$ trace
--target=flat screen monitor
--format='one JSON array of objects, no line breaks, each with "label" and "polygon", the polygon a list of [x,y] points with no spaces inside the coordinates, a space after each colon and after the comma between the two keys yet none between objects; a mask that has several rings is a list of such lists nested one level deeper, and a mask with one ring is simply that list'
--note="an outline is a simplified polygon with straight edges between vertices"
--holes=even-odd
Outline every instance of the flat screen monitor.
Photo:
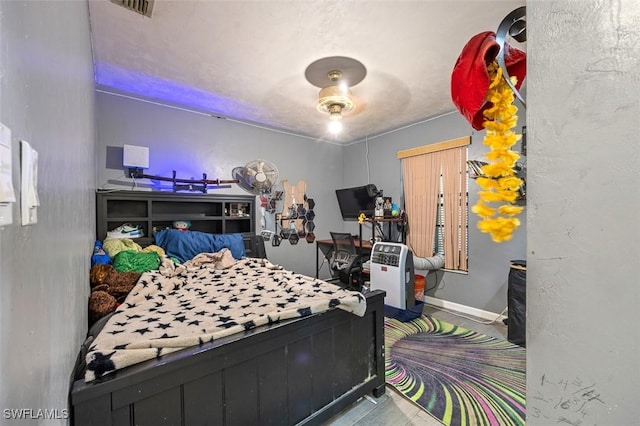
[{"label": "flat screen monitor", "polygon": [[343,220],[348,220],[357,219],[361,213],[363,213],[368,216],[372,216],[375,208],[375,200],[377,192],[375,185],[368,185],[350,188],[338,189],[336,191],[336,195]]}]

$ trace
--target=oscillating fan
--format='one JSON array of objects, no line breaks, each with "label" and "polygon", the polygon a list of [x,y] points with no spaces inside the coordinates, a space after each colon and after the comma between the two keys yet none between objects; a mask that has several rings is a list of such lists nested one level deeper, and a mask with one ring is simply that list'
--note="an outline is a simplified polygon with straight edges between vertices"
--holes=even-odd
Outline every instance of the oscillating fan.
[{"label": "oscillating fan", "polygon": [[252,161],[241,167],[237,167],[232,170],[232,177],[238,181],[238,185],[246,191],[252,194],[257,195],[265,194],[270,192],[272,187],[278,183],[279,179],[279,173],[275,165],[267,161],[261,159]]}]

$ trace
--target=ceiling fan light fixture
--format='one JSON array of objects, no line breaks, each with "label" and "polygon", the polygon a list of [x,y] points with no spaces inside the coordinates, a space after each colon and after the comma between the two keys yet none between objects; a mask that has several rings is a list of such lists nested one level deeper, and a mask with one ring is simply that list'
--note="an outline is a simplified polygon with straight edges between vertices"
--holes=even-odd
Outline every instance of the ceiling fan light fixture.
[{"label": "ceiling fan light fixture", "polygon": [[320,112],[332,114],[338,106],[340,109],[340,113],[344,112],[348,112],[354,109],[356,105],[351,96],[351,92],[349,89],[334,85],[323,88],[320,92],[318,102],[318,109]]},{"label": "ceiling fan light fixture", "polygon": [[334,82],[340,80],[343,74],[341,71],[337,70],[332,70],[327,75],[329,79],[330,80]]},{"label": "ceiling fan light fixture", "polygon": [[335,56],[324,58],[316,61],[309,65],[304,74],[310,83],[320,88],[317,108],[319,112],[329,114],[329,131],[335,135],[342,130],[342,114],[354,110],[356,106],[349,86],[355,86],[363,80],[366,74],[366,68],[358,61],[352,58]]},{"label": "ceiling fan light fixture", "polygon": [[341,120],[342,118],[341,111],[342,113],[343,108],[341,104],[334,104],[329,107],[329,118],[334,121],[337,120]]},{"label": "ceiling fan light fixture", "polygon": [[342,128],[342,124],[340,120],[330,120],[328,127],[329,131],[333,134],[337,134],[341,132]]},{"label": "ceiling fan light fixture", "polygon": [[333,56],[320,59],[315,61],[309,65],[305,71],[305,77],[311,84],[319,88],[323,88],[329,85],[336,85],[343,82],[347,83],[349,87],[355,86],[365,78],[366,74],[366,69],[362,63],[352,58],[339,56]]}]

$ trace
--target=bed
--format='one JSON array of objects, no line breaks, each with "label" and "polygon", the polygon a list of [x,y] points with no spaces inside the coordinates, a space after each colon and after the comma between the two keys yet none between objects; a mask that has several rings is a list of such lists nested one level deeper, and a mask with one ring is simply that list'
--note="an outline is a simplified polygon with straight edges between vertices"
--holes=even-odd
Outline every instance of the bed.
[{"label": "bed", "polygon": [[[167,353],[98,375],[87,382],[82,365],[82,350],[72,378],[70,400],[72,425],[160,425],[165,424],[188,425],[219,425],[320,424],[368,393],[378,396],[384,393],[384,292],[374,291],[363,295],[365,306],[361,316],[336,308],[245,328],[240,331]],[[104,206],[104,196],[116,199],[116,205],[122,204],[118,196],[133,200],[143,200],[150,206],[155,199],[169,200],[174,206],[195,201],[191,195],[145,193],[98,195],[98,206]],[[255,261],[270,266],[264,259],[264,240],[251,232],[243,232],[242,239],[246,254],[244,261],[250,268]],[[221,202],[219,197],[208,195],[197,199],[199,205]],[[106,218],[98,211],[98,228],[104,230]],[[150,227],[155,219],[152,211],[145,214]],[[292,276],[290,271],[279,271],[280,276]],[[308,284],[321,285],[310,277]],[[131,294],[142,288],[140,281]]]}]

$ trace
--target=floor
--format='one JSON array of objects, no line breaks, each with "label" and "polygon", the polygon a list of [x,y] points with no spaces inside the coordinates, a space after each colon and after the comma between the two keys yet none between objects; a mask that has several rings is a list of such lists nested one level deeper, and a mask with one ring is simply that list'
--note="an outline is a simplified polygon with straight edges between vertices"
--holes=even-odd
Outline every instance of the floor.
[{"label": "floor", "polygon": [[[324,426],[373,426],[377,425],[384,426],[441,426],[442,424],[423,409],[402,396],[388,385],[384,395],[379,398],[363,398],[338,415],[326,422]],[[487,335],[503,339],[507,339],[507,328],[500,319],[491,324],[482,324],[488,320],[464,318],[429,305],[425,305],[424,313],[438,319]]]}]

